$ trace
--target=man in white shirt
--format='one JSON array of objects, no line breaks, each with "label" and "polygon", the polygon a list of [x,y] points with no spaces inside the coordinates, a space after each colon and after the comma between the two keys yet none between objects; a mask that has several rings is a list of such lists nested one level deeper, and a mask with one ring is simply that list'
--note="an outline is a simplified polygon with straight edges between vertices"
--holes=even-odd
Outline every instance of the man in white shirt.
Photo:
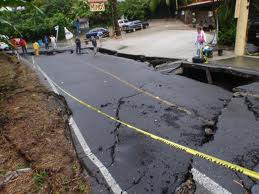
[{"label": "man in white shirt", "polygon": [[50,38],[53,49],[57,49],[56,38],[52,35],[51,34]]}]

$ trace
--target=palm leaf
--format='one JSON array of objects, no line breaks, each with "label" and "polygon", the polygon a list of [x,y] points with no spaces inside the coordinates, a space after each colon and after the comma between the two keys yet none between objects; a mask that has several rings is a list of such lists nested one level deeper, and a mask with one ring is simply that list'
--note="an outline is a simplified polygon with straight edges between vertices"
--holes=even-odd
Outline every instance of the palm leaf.
[{"label": "palm leaf", "polygon": [[3,24],[7,25],[11,27],[22,36],[22,35],[15,26],[8,21],[1,18],[0,19],[0,23]]},{"label": "palm leaf", "polygon": [[151,0],[150,3],[150,8],[153,13],[157,8],[160,2],[160,0]]},{"label": "palm leaf", "polygon": [[0,8],[3,7],[12,7],[25,6],[29,6],[35,8],[39,13],[43,14],[43,11],[39,8],[36,6],[31,2],[33,0],[1,0],[0,3]]},{"label": "palm leaf", "polygon": [[23,6],[27,5],[30,1],[26,0],[2,0],[0,3],[0,7],[5,7],[12,6],[10,7],[15,6]]}]

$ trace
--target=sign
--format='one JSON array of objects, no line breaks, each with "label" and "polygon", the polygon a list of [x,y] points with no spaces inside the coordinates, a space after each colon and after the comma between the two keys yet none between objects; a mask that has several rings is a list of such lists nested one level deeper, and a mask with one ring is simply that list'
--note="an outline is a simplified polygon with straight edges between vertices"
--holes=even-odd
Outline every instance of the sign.
[{"label": "sign", "polygon": [[59,30],[59,26],[56,26],[54,27],[57,32]]},{"label": "sign", "polygon": [[58,25],[54,27],[56,31],[56,43],[58,39],[59,26]]},{"label": "sign", "polygon": [[90,3],[90,11],[95,12],[101,11],[105,11],[105,3],[103,2],[98,3],[100,2],[93,2],[95,3]]}]

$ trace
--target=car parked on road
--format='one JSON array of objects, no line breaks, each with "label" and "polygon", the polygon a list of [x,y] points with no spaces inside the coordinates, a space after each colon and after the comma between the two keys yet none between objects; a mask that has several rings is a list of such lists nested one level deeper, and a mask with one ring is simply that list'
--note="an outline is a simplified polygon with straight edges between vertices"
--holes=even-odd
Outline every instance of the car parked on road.
[{"label": "car parked on road", "polygon": [[129,22],[127,19],[122,19],[118,20],[118,23],[121,30],[123,26],[123,25]]},{"label": "car parked on road", "polygon": [[256,19],[252,19],[249,26],[248,33],[248,43],[251,43],[257,46],[259,46],[259,18],[254,18]]},{"label": "car parked on road", "polygon": [[0,42],[0,51],[4,51],[2,50],[6,51],[10,49],[9,45],[4,42]]},{"label": "car parked on road", "polygon": [[147,28],[149,25],[149,23],[147,22],[143,22],[139,20],[134,20],[136,21],[133,21],[126,23],[122,26],[122,30],[126,32],[134,32],[134,31]]},{"label": "car parked on road", "polygon": [[95,28],[93,29],[92,29],[86,33],[86,38],[89,39],[93,36],[93,37],[97,38],[98,34],[99,36],[99,33],[102,38],[107,37],[109,37],[109,33],[108,29],[104,28]]}]

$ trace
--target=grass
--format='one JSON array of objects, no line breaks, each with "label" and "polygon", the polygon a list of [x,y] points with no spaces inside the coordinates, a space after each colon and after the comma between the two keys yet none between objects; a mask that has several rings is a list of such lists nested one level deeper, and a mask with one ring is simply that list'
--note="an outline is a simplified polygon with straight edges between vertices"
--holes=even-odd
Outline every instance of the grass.
[{"label": "grass", "polygon": [[49,174],[45,171],[40,171],[33,175],[33,179],[38,188],[39,189],[43,187],[47,179],[48,175]]},{"label": "grass", "polygon": [[[48,91],[39,81],[36,73],[32,71],[25,65],[19,62],[13,57],[0,53],[0,129],[0,150],[1,160],[6,161],[0,164],[0,179],[8,172],[29,167],[33,170],[23,174],[13,181],[8,182],[4,187],[0,187],[0,193],[10,194],[17,193],[75,193],[90,193],[90,185],[81,170],[79,162],[72,144],[67,138],[65,131],[67,128],[67,121],[63,118],[67,118],[67,113],[59,113],[60,106],[66,106],[61,104],[59,97]],[[4,134],[8,134],[9,141],[6,141]],[[46,139],[50,142],[46,144]]]}]

